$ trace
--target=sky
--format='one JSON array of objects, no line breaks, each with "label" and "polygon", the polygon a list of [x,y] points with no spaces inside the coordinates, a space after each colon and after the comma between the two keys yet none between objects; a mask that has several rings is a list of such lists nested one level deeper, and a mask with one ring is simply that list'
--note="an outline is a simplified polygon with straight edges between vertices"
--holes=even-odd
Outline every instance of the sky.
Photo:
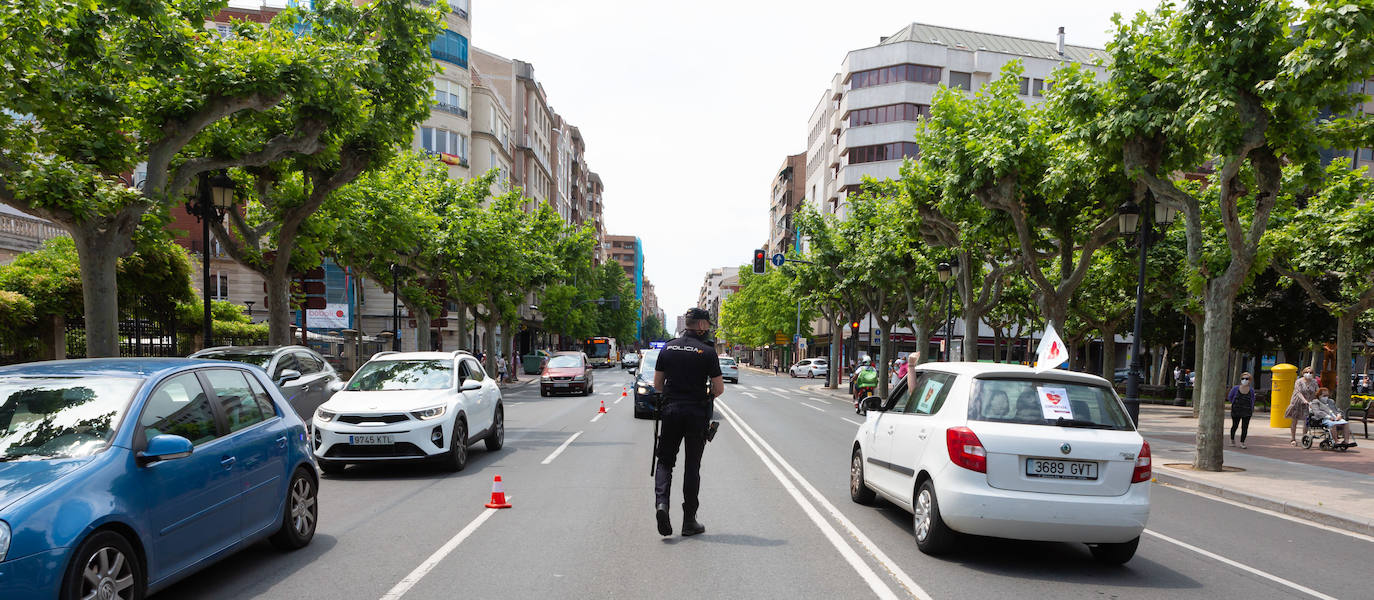
[{"label": "sky", "polygon": [[807,120],[848,51],[872,46],[912,22],[1050,41],[1062,25],[1068,44],[1105,47],[1113,14],[1152,10],[1159,0],[960,1],[952,2],[859,0],[701,0],[694,2],[647,0],[472,0],[472,45],[532,64],[553,109],[584,133],[588,166],[602,176],[606,232],[642,238],[646,277],[654,284],[670,329],[676,317],[696,303],[703,278],[712,267],[744,265],[767,240],[770,184],[787,156],[806,151]]}]

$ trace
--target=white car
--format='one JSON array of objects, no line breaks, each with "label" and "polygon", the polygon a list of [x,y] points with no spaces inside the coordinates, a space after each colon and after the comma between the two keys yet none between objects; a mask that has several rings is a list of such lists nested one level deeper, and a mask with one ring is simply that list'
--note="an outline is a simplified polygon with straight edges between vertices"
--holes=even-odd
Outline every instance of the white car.
[{"label": "white car", "polygon": [[811,378],[828,375],[828,360],[823,358],[814,358],[812,359],[804,359],[798,362],[789,368],[789,373],[791,377],[807,377]]},{"label": "white car", "polygon": [[851,498],[864,505],[880,495],[914,514],[914,532],[919,549],[930,555],[948,550],[958,533],[1013,539],[1086,543],[1097,560],[1120,565],[1133,557],[1149,514],[1151,467],[1150,447],[1136,430],[1110,383],[1099,377],[1057,369],[1039,373],[1025,366],[970,363],[935,363],[917,366],[911,394],[905,377],[886,398],[865,399],[866,421],[858,430],[851,452]]},{"label": "white car", "polygon": [[739,368],[735,359],[731,357],[718,357],[719,364],[722,374],[723,379],[737,384],[739,381]]},{"label": "white car", "polygon": [[314,427],[312,446],[321,470],[328,474],[340,474],[347,464],[365,462],[435,460],[451,471],[460,471],[467,465],[469,445],[482,439],[490,452],[501,449],[504,439],[502,395],[494,378],[487,375],[472,354],[461,352],[384,352],[374,356],[356,372],[345,387],[317,409],[312,420]]}]

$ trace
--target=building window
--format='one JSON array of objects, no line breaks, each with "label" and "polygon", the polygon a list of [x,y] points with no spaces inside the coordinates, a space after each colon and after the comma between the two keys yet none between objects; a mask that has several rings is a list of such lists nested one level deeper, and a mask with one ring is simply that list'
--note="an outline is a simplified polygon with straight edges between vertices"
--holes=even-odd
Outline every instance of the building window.
[{"label": "building window", "polygon": [[1045,88],[1045,84],[1044,80],[1036,78],[1032,80],[1032,95],[1036,97],[1042,97]]},{"label": "building window", "polygon": [[953,89],[958,89],[967,91],[971,90],[971,73],[966,72],[950,71],[949,76],[949,87]]},{"label": "building window", "polygon": [[1019,94],[1024,96],[1029,95],[1030,83],[1030,79],[1022,76],[1019,80]]},{"label": "building window", "polygon": [[928,105],[906,103],[852,110],[849,114],[849,127],[855,127],[897,121],[914,121],[920,118],[928,117],[930,109]]},{"label": "building window", "polygon": [[228,300],[228,276],[221,272],[213,272],[210,278],[210,298],[218,300]]},{"label": "building window", "polygon": [[453,63],[465,69],[468,67],[468,42],[467,38],[453,31],[445,30],[435,37],[431,44],[431,54],[433,58]]},{"label": "building window", "polygon": [[434,95],[435,104],[438,109],[464,117],[468,116],[467,107],[467,89],[459,84],[445,80],[439,79],[434,81],[435,90]]},{"label": "building window", "polygon": [[909,157],[914,158],[918,157],[918,148],[915,142],[897,142],[886,144],[850,148],[848,154],[848,164],[857,164],[893,160],[897,160]]},{"label": "building window", "polygon": [[873,86],[904,81],[934,84],[939,84],[942,79],[942,68],[933,66],[908,64],[897,65],[852,73],[850,81],[850,90]]},{"label": "building window", "polygon": [[1359,150],[1359,155],[1360,161],[1365,162],[1369,162],[1374,161],[1374,149],[1368,148],[1363,148]]},{"label": "building window", "polygon": [[427,127],[420,127],[420,143],[422,149],[431,153],[456,155],[465,162],[468,160],[469,141],[466,135],[446,130]]}]

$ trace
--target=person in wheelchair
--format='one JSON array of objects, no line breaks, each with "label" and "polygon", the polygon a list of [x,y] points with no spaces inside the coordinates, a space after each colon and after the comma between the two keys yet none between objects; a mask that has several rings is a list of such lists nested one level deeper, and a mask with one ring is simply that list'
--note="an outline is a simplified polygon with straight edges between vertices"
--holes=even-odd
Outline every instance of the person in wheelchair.
[{"label": "person in wheelchair", "polygon": [[1318,396],[1310,405],[1310,417],[1313,422],[1320,422],[1321,426],[1327,428],[1332,443],[1336,444],[1336,435],[1341,434],[1343,438],[1342,444],[1347,447],[1353,447],[1357,445],[1352,441],[1349,425],[1332,400],[1328,389],[1323,387],[1318,389]]}]

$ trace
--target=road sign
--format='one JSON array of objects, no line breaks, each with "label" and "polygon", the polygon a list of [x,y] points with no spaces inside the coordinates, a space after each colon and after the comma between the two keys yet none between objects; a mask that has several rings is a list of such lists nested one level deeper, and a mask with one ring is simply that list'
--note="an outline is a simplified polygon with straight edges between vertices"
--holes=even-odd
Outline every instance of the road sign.
[{"label": "road sign", "polygon": [[776,253],[771,257],[771,261],[774,266],[779,267],[783,266],[785,262],[785,258],[784,254],[780,253]]},{"label": "road sign", "polygon": [[782,332],[775,332],[775,343],[781,344],[785,344],[789,343],[789,336]]}]

